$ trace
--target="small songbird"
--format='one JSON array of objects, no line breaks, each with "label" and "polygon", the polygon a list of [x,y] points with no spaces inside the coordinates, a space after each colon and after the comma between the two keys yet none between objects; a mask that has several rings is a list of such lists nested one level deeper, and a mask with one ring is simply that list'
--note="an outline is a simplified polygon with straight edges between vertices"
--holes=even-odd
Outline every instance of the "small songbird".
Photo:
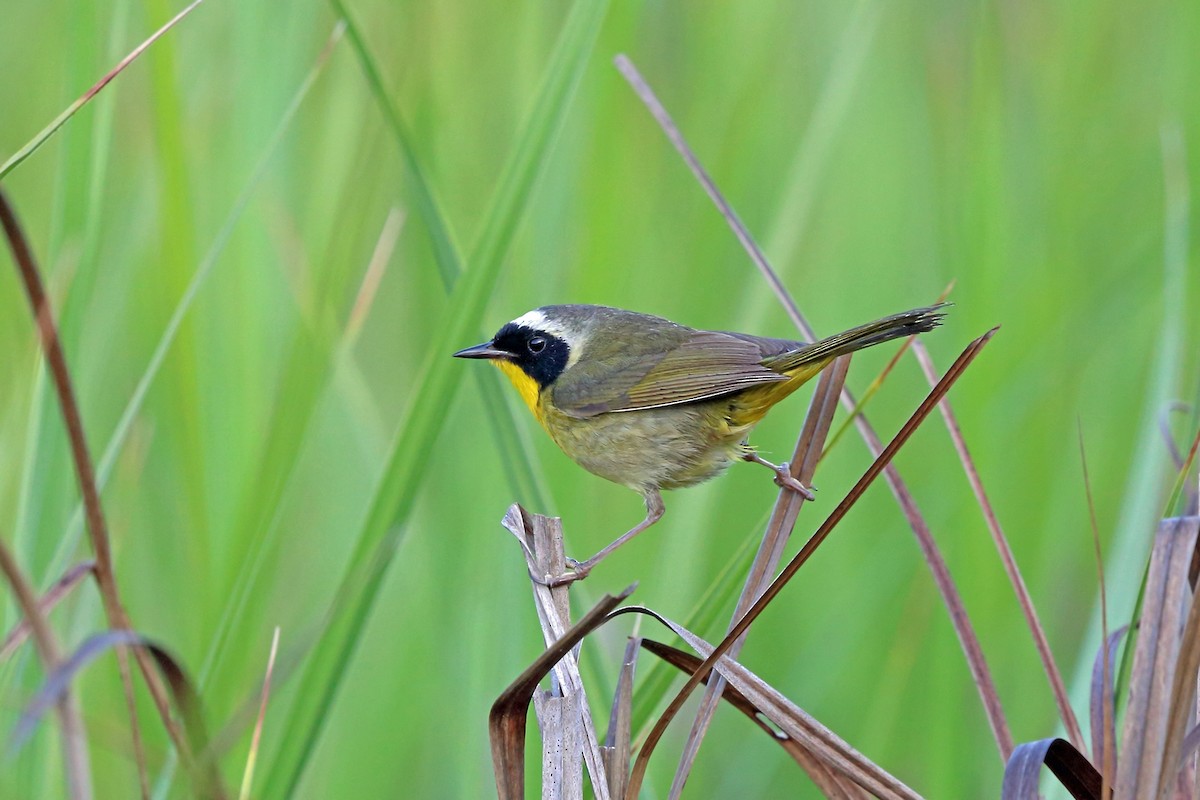
[{"label": "small songbird", "polygon": [[793,478],[785,466],[763,461],[747,443],[748,434],[774,405],[810,380],[837,357],[893,339],[929,331],[942,322],[944,303],[890,316],[811,343],[734,333],[693,329],[656,316],[596,305],[549,305],[533,310],[503,326],[490,341],[455,352],[454,357],[488,359],[505,373],[539,422],[567,455],[590,472],[641,493],[647,510],[644,520],[584,562],[571,561],[572,573],[548,580],[554,586],[584,578],[599,561],[660,519],[664,511],[660,490],[691,486],[717,476],[736,460],[752,461],[772,468],[779,483],[812,498],[811,492]]}]

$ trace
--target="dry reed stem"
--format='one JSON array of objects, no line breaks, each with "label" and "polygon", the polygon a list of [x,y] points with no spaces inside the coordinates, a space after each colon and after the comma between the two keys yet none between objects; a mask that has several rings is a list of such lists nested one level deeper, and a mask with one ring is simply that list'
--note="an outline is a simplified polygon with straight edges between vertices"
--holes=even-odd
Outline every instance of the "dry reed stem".
[{"label": "dry reed stem", "polygon": [[[885,477],[913,532],[950,616],[1002,758],[1006,761],[1013,748],[1013,740],[989,669],[959,594],[928,526],[909,490],[894,467],[887,466]],[[626,55],[616,56],[615,64],[654,117],[722,214],[797,328],[812,342],[818,338],[751,235],[699,163],[666,110]],[[873,457],[878,458],[882,452],[881,441],[864,414],[858,413],[855,424]],[[842,405],[853,412],[858,406],[850,390],[842,390]]]},{"label": "dry reed stem", "polygon": [[[577,652],[572,651],[554,665],[551,695],[576,699],[572,702],[547,704],[545,724],[555,722],[555,728],[543,727],[543,743],[556,742],[557,750],[544,751],[545,756],[556,754],[561,763],[553,769],[549,758],[544,763],[544,779],[550,777],[566,796],[575,796],[574,780],[580,781],[578,792],[582,792],[582,772],[574,768],[574,775],[565,775],[576,753],[567,754],[566,750],[582,751],[597,800],[609,800],[605,763],[578,666]],[[507,512],[502,523],[521,542],[530,575],[561,575],[566,568],[561,521],[526,511],[515,503]],[[545,642],[549,647],[562,638],[570,626],[569,584],[553,587],[531,580],[534,599]]]},{"label": "dry reed stem", "polygon": [[565,695],[539,691],[533,695],[533,702],[540,729],[542,746],[542,796],[544,800],[583,800],[582,749],[579,695]]},{"label": "dry reed stem", "polygon": [[[631,586],[619,595],[606,595],[577,623],[568,629],[557,639],[505,689],[493,704],[489,717],[489,736],[499,800],[517,800],[524,797],[524,759],[525,735],[528,707],[541,682],[553,669],[585,636],[607,620],[611,611],[635,588]],[[592,784],[598,796],[606,796],[607,785]],[[581,710],[587,707],[583,702]]]},{"label": "dry reed stem", "polygon": [[[1115,787],[1118,798],[1157,798],[1163,767],[1162,759],[1167,737],[1167,727],[1180,650],[1186,598],[1189,603],[1191,593],[1187,577],[1197,537],[1196,519],[1175,518],[1162,520],[1156,533],[1148,572],[1133,664]],[[1195,680],[1194,671],[1188,680]]]}]

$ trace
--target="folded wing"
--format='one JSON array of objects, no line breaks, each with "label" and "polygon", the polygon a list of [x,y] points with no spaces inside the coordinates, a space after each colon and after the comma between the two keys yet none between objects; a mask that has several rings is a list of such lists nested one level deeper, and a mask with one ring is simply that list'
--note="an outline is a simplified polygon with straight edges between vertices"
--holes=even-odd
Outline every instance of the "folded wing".
[{"label": "folded wing", "polygon": [[605,358],[602,367],[592,363],[573,366],[554,387],[554,402],[559,409],[572,416],[584,418],[600,414],[639,410],[683,404],[718,397],[758,385],[786,381],[788,377],[760,364],[764,358],[794,349],[801,343],[713,331],[699,331],[681,328],[678,340],[665,350],[658,348],[649,352],[637,352],[637,348]]}]

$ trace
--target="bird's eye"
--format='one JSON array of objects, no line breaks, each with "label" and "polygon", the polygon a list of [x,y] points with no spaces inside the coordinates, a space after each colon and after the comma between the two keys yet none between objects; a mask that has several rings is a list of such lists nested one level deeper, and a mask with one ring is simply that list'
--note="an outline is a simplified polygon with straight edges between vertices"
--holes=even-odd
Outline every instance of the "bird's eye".
[{"label": "bird's eye", "polygon": [[545,348],[547,343],[545,338],[541,337],[533,337],[528,342],[528,348],[531,353],[536,354],[542,352]]}]

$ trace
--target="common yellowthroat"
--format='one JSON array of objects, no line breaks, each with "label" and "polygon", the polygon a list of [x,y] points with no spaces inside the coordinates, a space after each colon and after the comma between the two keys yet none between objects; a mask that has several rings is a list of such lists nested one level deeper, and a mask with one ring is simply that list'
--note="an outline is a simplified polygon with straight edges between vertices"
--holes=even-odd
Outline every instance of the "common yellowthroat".
[{"label": "common yellowthroat", "polygon": [[811,343],[734,333],[693,329],[656,316],[596,305],[554,305],[537,308],[504,325],[490,341],[455,352],[454,357],[491,360],[510,379],[533,414],[565,454],[590,472],[640,492],[648,511],[643,521],[584,562],[571,561],[572,573],[550,580],[554,586],[582,578],[607,555],[659,520],[665,511],[660,491],[694,485],[716,476],[736,460],[754,461],[774,469],[777,482],[813,498],[810,491],[793,478],[785,467],[762,460],[747,443],[748,434],[774,405],[811,379],[837,357],[897,338],[929,331],[941,323],[944,303],[886,317]]}]

